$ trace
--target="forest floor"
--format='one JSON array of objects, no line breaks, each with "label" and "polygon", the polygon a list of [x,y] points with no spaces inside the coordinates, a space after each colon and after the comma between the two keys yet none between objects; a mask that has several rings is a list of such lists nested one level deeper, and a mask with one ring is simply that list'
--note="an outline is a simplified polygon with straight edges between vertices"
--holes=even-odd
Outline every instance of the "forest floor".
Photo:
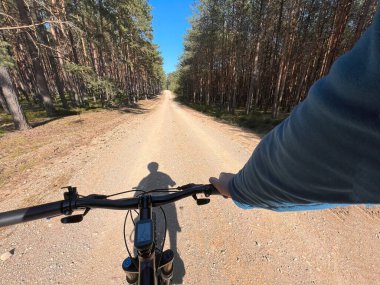
[{"label": "forest floor", "polygon": [[[0,145],[1,149],[0,158],[0,187],[2,190],[0,201],[19,194],[15,189],[23,189],[25,185],[42,180],[41,182],[48,183],[50,187],[60,186],[67,181],[65,174],[61,175],[48,174],[44,174],[44,168],[48,165],[54,165],[58,160],[66,157],[79,148],[86,148],[93,143],[94,139],[112,130],[117,126],[127,121],[135,119],[137,115],[147,112],[158,104],[159,100],[156,96],[156,98],[151,100],[143,100],[133,107],[124,107],[117,110],[112,110],[96,109],[91,111],[79,112],[75,115],[53,118],[48,118],[38,113],[33,112],[33,117],[29,116],[32,125],[38,126],[23,132],[15,132],[10,128],[4,128],[5,132],[0,137]],[[28,192],[33,192],[29,189],[24,189],[29,197]],[[63,160],[64,165],[70,162]]]},{"label": "forest floor", "polygon": [[290,113],[280,113],[277,119],[273,119],[271,112],[254,111],[247,115],[244,108],[235,110],[234,115],[230,112],[224,110],[220,110],[220,106],[199,104],[183,100],[180,96],[175,99],[180,103],[185,105],[205,114],[213,117],[222,122],[242,127],[250,130],[255,132],[258,136],[263,137],[277,125],[283,121]]},{"label": "forest floor", "polygon": [[[176,102],[172,93],[165,91],[163,95],[149,101],[140,101],[139,106],[121,111],[98,111],[58,119],[25,132],[7,133],[0,138],[0,211],[63,199],[61,186],[76,185],[80,194],[87,195],[92,193],[107,194],[128,190],[134,187],[161,187],[173,184],[182,185],[190,182],[207,183],[209,176],[216,175],[221,171],[237,172],[243,165],[261,139],[255,133],[223,123]],[[192,199],[182,200],[167,208],[168,228],[167,246],[176,252],[174,284],[380,284],[380,255],[380,207],[367,208],[362,206],[310,212],[278,213],[259,209],[247,211],[237,208],[231,200],[216,197],[207,205],[198,208]],[[87,215],[81,224],[61,225],[59,218],[36,221],[0,229],[0,284],[126,284],[120,263],[127,255],[123,242],[122,231],[125,212],[94,210]],[[159,172],[149,172],[146,166],[153,162],[159,163]],[[132,245],[133,229],[130,223],[127,227],[127,241]]]}]

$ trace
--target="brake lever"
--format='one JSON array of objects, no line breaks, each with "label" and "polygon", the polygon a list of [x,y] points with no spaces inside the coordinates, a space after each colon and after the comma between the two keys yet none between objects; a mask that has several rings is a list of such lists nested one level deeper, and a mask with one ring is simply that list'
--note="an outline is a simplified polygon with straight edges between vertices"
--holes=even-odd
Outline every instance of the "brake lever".
[{"label": "brake lever", "polygon": [[209,203],[210,201],[210,199],[208,198],[199,198],[195,195],[197,194],[193,194],[192,196],[196,202],[197,204],[197,205],[201,206],[199,205],[205,205]]},{"label": "brake lever", "polygon": [[[61,223],[67,224],[72,223],[78,223],[82,221],[84,217],[90,210],[90,208],[86,208],[83,214],[76,215],[72,215],[73,211],[71,207],[72,202],[79,198],[79,195],[76,187],[69,186],[61,188],[64,189],[68,189],[68,191],[64,193],[64,199],[69,202],[69,209],[68,209],[63,213],[69,217],[67,217],[61,218]],[[105,195],[96,194],[92,194],[87,197],[90,197],[94,199],[105,199],[108,197]]]},{"label": "brake lever", "polygon": [[[193,194],[192,196],[195,201],[196,201],[197,205],[205,205],[209,203],[210,201],[210,199],[208,198],[198,198],[196,194]],[[197,184],[191,183],[189,184],[188,184],[181,186],[178,187],[179,190],[185,190],[192,187],[197,186]],[[210,194],[206,193],[205,194],[206,197],[210,196]]]},{"label": "brake lever", "polygon": [[61,218],[61,223],[65,224],[78,223],[82,221],[83,221],[84,216],[90,211],[90,208],[86,208],[83,214],[69,216],[67,217]]}]

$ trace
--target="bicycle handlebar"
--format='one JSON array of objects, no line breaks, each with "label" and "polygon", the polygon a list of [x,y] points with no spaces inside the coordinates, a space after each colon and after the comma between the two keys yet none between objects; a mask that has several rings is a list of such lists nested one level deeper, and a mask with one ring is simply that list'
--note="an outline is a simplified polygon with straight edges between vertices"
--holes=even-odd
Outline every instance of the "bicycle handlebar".
[{"label": "bicycle handlebar", "polygon": [[[86,197],[59,201],[21,209],[0,213],[0,227],[46,218],[61,215],[71,215],[73,210],[98,208],[118,210],[126,210],[137,209],[138,207],[139,198],[128,198],[113,200],[109,200],[96,195],[92,196],[91,195]],[[189,186],[181,191],[169,194],[157,196],[152,196],[152,206],[156,207],[171,203],[190,196],[203,193],[207,197],[211,195],[220,195],[213,185],[209,184],[210,185],[199,185]],[[149,195],[152,193],[142,194],[143,195]],[[179,189],[183,189],[180,186]]]}]

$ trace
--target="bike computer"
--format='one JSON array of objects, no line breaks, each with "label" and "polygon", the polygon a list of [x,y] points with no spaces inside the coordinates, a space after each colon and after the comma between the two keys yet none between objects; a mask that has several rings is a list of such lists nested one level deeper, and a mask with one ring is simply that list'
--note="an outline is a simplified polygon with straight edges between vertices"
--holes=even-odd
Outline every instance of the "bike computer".
[{"label": "bike computer", "polygon": [[154,239],[153,234],[153,224],[152,220],[146,219],[137,222],[135,228],[135,239],[134,244],[136,249],[139,250],[144,250],[148,249],[152,247],[154,241],[152,240]]}]

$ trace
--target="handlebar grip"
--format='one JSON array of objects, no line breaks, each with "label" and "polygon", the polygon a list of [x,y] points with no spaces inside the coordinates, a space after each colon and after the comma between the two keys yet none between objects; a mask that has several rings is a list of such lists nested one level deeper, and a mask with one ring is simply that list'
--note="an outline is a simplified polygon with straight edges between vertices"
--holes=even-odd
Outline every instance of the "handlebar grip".
[{"label": "handlebar grip", "polygon": [[207,187],[209,187],[209,194],[212,195],[221,195],[221,194],[216,188],[213,184],[208,184]]},{"label": "handlebar grip", "polygon": [[6,212],[0,213],[0,227],[26,222],[43,218],[51,217],[53,216],[62,214],[63,205],[64,201],[58,201],[37,206],[20,209]]}]

